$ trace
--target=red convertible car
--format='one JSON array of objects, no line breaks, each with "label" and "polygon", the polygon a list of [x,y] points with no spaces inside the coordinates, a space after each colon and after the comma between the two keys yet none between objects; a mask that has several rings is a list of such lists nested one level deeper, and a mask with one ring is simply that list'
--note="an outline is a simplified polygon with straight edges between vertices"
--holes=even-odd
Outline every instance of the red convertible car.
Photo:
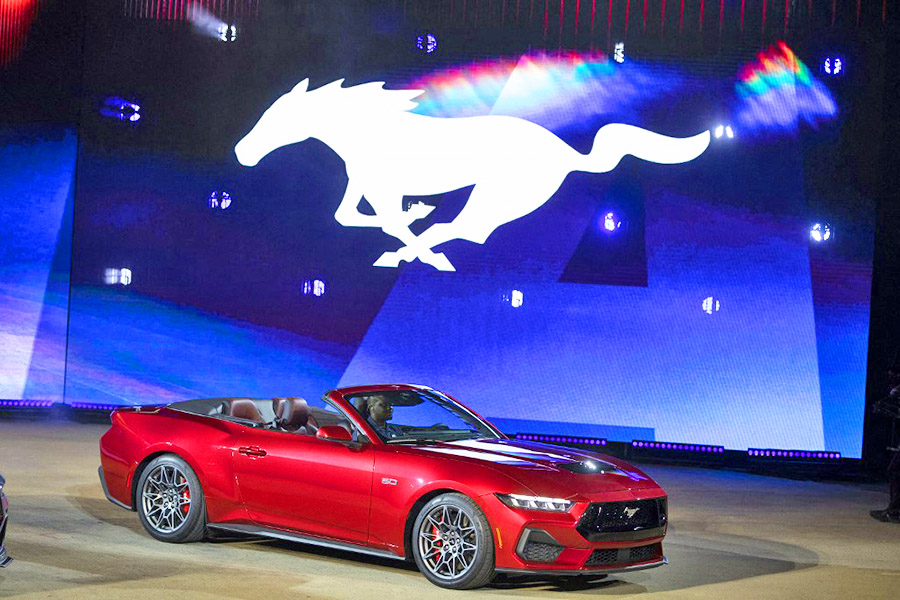
[{"label": "red convertible car", "polygon": [[493,425],[449,396],[423,386],[387,385],[334,389],[314,406],[299,398],[253,399],[206,399],[177,402],[162,408],[131,408],[114,411],[110,430],[102,437],[100,479],[109,501],[136,512],[151,537],[170,542],[197,541],[214,532],[254,534],[414,562],[430,581],[445,588],[474,588],[488,583],[495,573],[555,575],[591,575],[656,567],[666,563],[661,544],[667,528],[667,494],[644,473],[621,460],[590,452],[509,439]]}]

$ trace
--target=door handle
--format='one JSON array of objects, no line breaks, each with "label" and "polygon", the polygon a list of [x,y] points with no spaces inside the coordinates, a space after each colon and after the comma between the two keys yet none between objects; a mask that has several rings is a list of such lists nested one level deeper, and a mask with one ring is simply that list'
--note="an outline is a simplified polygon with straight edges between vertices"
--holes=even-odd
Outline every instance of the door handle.
[{"label": "door handle", "polygon": [[262,457],[267,455],[266,451],[256,446],[245,446],[238,449],[240,454],[251,457]]}]

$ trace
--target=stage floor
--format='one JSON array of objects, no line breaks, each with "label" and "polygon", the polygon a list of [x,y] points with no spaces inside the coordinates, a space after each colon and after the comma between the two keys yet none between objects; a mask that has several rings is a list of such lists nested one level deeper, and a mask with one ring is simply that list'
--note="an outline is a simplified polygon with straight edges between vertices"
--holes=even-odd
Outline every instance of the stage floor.
[{"label": "stage floor", "polygon": [[15,562],[0,573],[0,597],[33,598],[229,598],[255,600],[262,598],[522,598],[566,595],[570,597],[636,595],[665,598],[753,599],[900,598],[900,526],[871,521],[867,510],[886,506],[887,493],[865,487],[797,481],[705,469],[652,466],[645,467],[670,494],[670,529],[664,545],[670,566],[585,582],[572,581],[506,580],[476,591],[452,592],[433,586],[410,565],[290,543],[245,540],[177,545],[156,542],[142,530],[136,514],[114,506],[104,498],[97,476],[99,438],[107,428],[95,425],[0,421],[0,472],[7,478],[6,492],[11,505],[8,546]]}]

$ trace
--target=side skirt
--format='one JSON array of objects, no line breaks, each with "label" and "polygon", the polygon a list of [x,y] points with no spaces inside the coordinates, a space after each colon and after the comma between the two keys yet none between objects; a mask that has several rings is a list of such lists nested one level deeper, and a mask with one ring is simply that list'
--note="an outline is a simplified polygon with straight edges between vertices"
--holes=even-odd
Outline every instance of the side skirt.
[{"label": "side skirt", "polygon": [[356,544],[290,532],[253,525],[233,524],[208,524],[209,528],[227,532],[259,536],[306,544],[369,555],[378,557],[404,561],[405,557],[399,556],[388,551],[375,549]]}]

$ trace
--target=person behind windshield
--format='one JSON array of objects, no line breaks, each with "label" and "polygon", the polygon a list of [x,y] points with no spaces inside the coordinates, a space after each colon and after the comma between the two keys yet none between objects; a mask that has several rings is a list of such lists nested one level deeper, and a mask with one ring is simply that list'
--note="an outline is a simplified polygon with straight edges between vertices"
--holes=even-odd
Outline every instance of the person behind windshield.
[{"label": "person behind windshield", "polygon": [[398,426],[386,422],[392,418],[392,405],[391,401],[382,395],[374,395],[368,397],[366,401],[366,419],[373,428],[386,439],[391,439],[405,437],[406,434],[404,430]]}]

